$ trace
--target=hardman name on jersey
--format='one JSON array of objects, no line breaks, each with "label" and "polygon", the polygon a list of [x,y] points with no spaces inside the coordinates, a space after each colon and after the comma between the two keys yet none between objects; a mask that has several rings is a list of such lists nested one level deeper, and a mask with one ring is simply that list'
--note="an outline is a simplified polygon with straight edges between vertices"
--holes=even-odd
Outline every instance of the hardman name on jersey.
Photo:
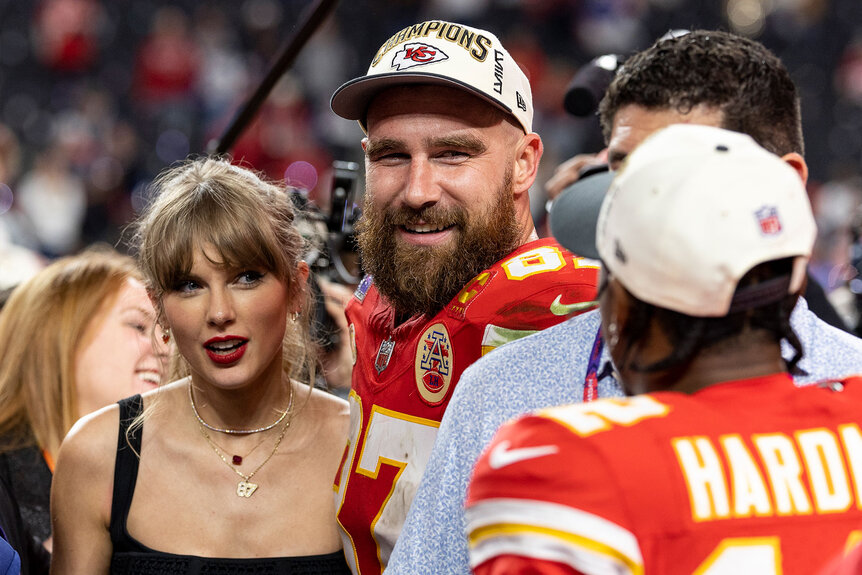
[{"label": "hardman name on jersey", "polygon": [[715,441],[706,437],[680,437],[673,439],[672,444],[689,489],[692,517],[696,522],[732,518],[835,513],[846,511],[853,505],[862,507],[862,436],[855,422],[832,429],[821,427],[796,431],[792,434],[780,433],[766,433],[743,437],[737,434],[721,435]]},{"label": "hardman name on jersey", "polygon": [[[688,490],[692,520],[698,522],[737,518],[839,513],[856,506],[862,510],[862,433],[857,423],[848,422],[834,426],[820,426],[791,432],[732,433],[709,437],[704,435],[676,436],[670,442]],[[618,401],[614,400],[549,409],[545,413],[582,437],[606,430],[612,422],[630,425],[641,420],[669,415],[670,407],[646,395]]]}]

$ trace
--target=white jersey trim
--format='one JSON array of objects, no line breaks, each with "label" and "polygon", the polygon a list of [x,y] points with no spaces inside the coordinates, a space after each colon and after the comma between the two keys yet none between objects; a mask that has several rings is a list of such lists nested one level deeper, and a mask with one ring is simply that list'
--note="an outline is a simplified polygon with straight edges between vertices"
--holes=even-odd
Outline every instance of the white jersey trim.
[{"label": "white jersey trim", "polygon": [[583,573],[599,575],[642,574],[644,569],[642,555],[635,535],[619,525],[599,516],[560,504],[531,500],[498,498],[481,501],[466,510],[470,550],[470,565],[475,567],[497,556],[508,554],[557,562],[568,565]]}]

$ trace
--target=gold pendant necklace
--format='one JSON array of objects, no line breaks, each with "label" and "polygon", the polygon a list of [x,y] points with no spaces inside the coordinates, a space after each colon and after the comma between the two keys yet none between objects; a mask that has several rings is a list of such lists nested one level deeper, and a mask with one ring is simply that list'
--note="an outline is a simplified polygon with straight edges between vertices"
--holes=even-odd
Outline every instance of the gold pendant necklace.
[{"label": "gold pendant necklace", "polygon": [[206,441],[224,463],[243,479],[237,485],[236,493],[238,497],[250,498],[258,488],[258,484],[250,482],[251,480],[258,471],[275,455],[284,436],[292,420],[288,417],[279,435],[271,452],[253,471],[246,475],[237,469],[225,456],[222,451],[213,441],[203,426],[199,424],[199,429]]},{"label": "gold pendant necklace", "polygon": [[[264,435],[245,455],[233,454],[230,457],[231,463],[236,466],[240,466],[247,457],[251,455],[266,439]],[[230,454],[230,451],[226,449],[211,437],[210,440],[223,454]]]}]

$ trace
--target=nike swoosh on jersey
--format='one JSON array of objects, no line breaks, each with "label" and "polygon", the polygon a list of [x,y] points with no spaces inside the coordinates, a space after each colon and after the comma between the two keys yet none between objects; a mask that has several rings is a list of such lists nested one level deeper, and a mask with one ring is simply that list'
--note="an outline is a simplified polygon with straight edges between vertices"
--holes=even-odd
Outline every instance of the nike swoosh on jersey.
[{"label": "nike swoosh on jersey", "polygon": [[509,449],[510,445],[510,441],[502,441],[493,448],[489,455],[488,462],[491,468],[498,469],[522,461],[554,454],[558,452],[558,447],[555,445],[549,445]]},{"label": "nike swoosh on jersey", "polygon": [[550,310],[553,315],[562,316],[575,312],[589,309],[595,306],[597,302],[593,301],[583,302],[578,302],[571,304],[565,304],[561,303],[562,294],[559,294],[551,304]]}]

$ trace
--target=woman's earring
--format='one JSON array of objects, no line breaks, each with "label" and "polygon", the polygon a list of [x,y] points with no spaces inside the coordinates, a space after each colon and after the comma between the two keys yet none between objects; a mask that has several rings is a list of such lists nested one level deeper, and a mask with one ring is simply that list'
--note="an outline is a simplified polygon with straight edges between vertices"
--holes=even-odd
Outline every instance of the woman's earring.
[{"label": "woman's earring", "polygon": [[162,328],[162,340],[164,344],[168,344],[171,338],[171,336],[169,328]]},{"label": "woman's earring", "polygon": [[298,319],[301,313],[301,311],[296,311],[291,314],[291,321],[295,323]]}]

